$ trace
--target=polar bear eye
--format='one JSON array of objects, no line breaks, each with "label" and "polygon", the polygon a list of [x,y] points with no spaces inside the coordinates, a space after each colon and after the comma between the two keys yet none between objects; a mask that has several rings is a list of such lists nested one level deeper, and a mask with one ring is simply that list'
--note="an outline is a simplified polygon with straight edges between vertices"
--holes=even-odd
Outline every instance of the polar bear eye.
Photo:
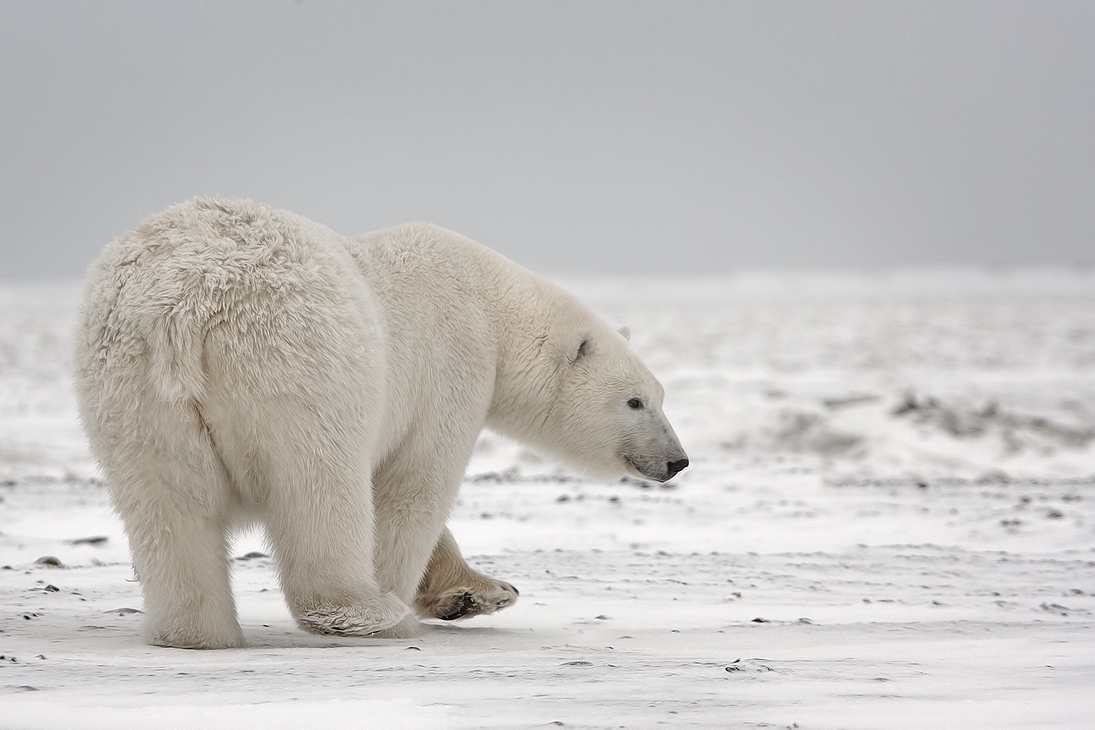
[{"label": "polar bear eye", "polygon": [[628,407],[634,410],[639,410],[643,409],[644,405],[641,399],[637,398],[632,398],[627,401]]}]

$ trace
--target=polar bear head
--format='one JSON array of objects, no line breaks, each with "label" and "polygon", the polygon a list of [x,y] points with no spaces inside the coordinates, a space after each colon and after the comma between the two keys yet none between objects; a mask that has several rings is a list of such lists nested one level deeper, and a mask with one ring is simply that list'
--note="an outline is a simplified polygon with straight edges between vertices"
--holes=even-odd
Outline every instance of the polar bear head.
[{"label": "polar bear head", "polygon": [[488,426],[499,432],[525,442],[596,478],[611,479],[627,474],[664,483],[688,465],[688,458],[662,410],[664,390],[631,348],[627,329],[616,331],[567,294],[544,283],[524,306],[510,309],[499,347],[500,363]]}]

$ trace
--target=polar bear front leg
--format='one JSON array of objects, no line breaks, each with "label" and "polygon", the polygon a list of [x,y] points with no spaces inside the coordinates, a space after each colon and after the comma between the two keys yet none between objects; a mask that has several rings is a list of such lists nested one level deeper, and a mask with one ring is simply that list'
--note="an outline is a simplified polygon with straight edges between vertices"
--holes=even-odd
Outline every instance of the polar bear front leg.
[{"label": "polar bear front leg", "polygon": [[434,549],[424,575],[419,585],[414,607],[420,617],[453,620],[493,613],[514,604],[519,596],[518,590],[510,584],[487,577],[472,569],[463,558],[457,544],[450,531],[445,526]]},{"label": "polar bear front leg", "polygon": [[[457,429],[420,424],[414,438],[404,443],[395,458],[390,459],[374,476],[374,498],[377,534],[376,575],[382,589],[392,591],[408,605],[415,605],[417,596],[422,595],[423,580],[428,580],[436,609],[418,614],[430,618],[442,617],[455,618],[492,612],[516,600],[517,592],[511,586],[480,575],[467,566],[445,524],[459,489],[460,480],[479,431],[477,424],[472,418],[460,439],[447,432]],[[407,638],[419,635],[423,629],[415,616],[408,616],[398,625],[380,634],[384,638]],[[459,419],[442,413],[438,418],[449,424]],[[440,603],[452,604],[451,608],[442,610]]]},{"label": "polar bear front leg", "polygon": [[372,636],[400,623],[409,613],[407,605],[395,594],[381,589],[373,570],[375,533],[371,489],[366,469],[347,469],[334,460],[324,464],[313,464],[307,480],[301,475],[297,483],[283,482],[272,491],[270,515],[266,526],[274,551],[282,589],[291,612],[300,627],[312,633],[348,636]]}]

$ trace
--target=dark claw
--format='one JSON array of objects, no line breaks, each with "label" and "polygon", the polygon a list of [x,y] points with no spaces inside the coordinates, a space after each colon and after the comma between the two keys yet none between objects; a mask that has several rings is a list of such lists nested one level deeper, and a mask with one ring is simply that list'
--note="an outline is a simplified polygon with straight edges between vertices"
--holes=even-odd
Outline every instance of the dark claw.
[{"label": "dark claw", "polygon": [[448,610],[443,614],[437,616],[440,620],[450,621],[455,620],[466,615],[476,607],[477,603],[471,593],[465,592],[449,605]]}]

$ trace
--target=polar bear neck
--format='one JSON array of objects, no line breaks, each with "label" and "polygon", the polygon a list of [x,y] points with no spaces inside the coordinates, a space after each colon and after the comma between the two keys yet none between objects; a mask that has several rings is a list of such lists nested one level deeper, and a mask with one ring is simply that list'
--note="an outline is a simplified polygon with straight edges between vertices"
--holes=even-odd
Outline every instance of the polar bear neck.
[{"label": "polar bear neck", "polygon": [[[454,346],[470,347],[466,355],[482,361],[473,367],[489,369],[489,391],[482,415],[486,426],[502,434],[565,458],[555,435],[545,432],[546,412],[555,396],[556,383],[545,376],[544,348],[558,347],[562,332],[594,330],[602,337],[615,337],[615,332],[572,296],[496,252],[452,231],[430,224],[408,224],[354,238],[362,246],[353,253],[391,317],[408,317],[410,312],[448,313],[463,331],[447,333]],[[414,328],[404,320],[388,326]],[[424,352],[425,345],[419,342],[417,352]],[[427,280],[431,284],[427,290],[420,285]]]},{"label": "polar bear neck", "polygon": [[584,341],[595,341],[607,348],[624,342],[621,336],[569,293],[488,249],[491,265],[484,269],[484,290],[496,346],[496,371],[492,402],[486,421],[488,428],[535,447],[581,470],[595,474],[597,465],[578,455],[584,449],[575,447],[576,433],[561,433],[556,411],[570,400],[565,372],[572,364]]}]

